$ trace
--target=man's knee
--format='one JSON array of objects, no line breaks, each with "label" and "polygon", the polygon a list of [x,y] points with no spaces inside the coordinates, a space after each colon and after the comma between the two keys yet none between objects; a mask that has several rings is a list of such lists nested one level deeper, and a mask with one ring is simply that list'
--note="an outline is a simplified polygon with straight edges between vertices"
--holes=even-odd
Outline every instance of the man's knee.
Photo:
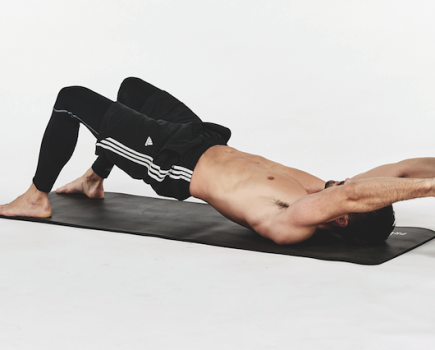
[{"label": "man's knee", "polygon": [[160,91],[160,89],[145,81],[139,78],[129,77],[122,82],[118,92],[117,101],[133,109],[140,110],[148,98],[152,95],[157,91]]},{"label": "man's knee", "polygon": [[84,99],[83,98],[89,90],[89,89],[79,86],[69,86],[61,89],[58,94],[57,97],[55,104],[55,109],[64,109],[68,110],[69,106],[75,101]]},{"label": "man's knee", "polygon": [[119,91],[118,89],[117,101],[123,104],[128,104],[128,97],[133,94],[134,94],[134,91],[137,91],[139,86],[143,83],[144,83],[141,79],[134,77],[129,77],[124,79],[120,86]]}]

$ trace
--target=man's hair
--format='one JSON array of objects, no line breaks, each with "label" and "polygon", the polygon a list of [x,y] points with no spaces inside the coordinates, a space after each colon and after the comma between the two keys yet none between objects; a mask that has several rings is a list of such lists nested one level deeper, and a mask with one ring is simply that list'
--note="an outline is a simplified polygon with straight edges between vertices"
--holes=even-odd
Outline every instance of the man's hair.
[{"label": "man's hair", "polygon": [[349,215],[348,226],[338,228],[335,232],[341,236],[346,240],[355,242],[359,244],[368,245],[378,245],[384,242],[389,237],[395,226],[395,216],[392,205],[373,211],[364,213],[350,213]]}]

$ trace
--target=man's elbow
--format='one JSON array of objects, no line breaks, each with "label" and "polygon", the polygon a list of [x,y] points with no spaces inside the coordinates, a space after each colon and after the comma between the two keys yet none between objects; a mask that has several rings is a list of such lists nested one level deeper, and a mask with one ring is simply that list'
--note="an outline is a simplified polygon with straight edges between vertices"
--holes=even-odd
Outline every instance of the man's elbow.
[{"label": "man's elbow", "polygon": [[314,233],[316,229],[317,225],[313,226],[296,226],[288,222],[282,223],[264,223],[264,221],[261,225],[251,226],[253,230],[265,238],[272,240],[275,243],[279,245],[286,245],[299,243],[304,241],[311,237]]},{"label": "man's elbow", "polygon": [[408,159],[403,161],[401,161],[394,164],[394,173],[390,175],[393,177],[403,178],[407,178],[410,177],[410,171],[411,171],[413,167],[410,167]]},{"label": "man's elbow", "polygon": [[277,232],[270,234],[269,234],[267,238],[271,239],[273,242],[279,245],[287,245],[300,243],[306,240],[312,236],[313,232],[302,232],[304,233],[294,231],[292,232],[284,232],[280,231],[282,232]]}]

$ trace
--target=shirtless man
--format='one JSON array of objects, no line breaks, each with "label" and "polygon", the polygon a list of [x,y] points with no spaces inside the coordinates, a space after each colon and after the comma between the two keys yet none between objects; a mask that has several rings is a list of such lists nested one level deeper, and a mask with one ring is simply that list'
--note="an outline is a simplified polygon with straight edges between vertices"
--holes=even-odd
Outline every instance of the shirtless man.
[{"label": "shirtless man", "polygon": [[344,181],[325,181],[300,170],[284,166],[261,157],[242,152],[226,145],[231,133],[227,128],[212,123],[204,123],[186,106],[167,93],[137,78],[127,78],[120,86],[117,104],[81,86],[62,89],[57,98],[52,115],[43,139],[37,170],[31,186],[28,191],[9,204],[0,206],[0,216],[49,217],[52,211],[47,197],[59,173],[72,154],[76,143],[79,123],[83,124],[97,137],[97,161],[83,176],[68,184],[57,189],[57,193],[82,193],[91,198],[104,198],[103,182],[115,164],[134,178],[141,179],[150,184],[158,194],[183,200],[191,195],[207,202],[228,218],[279,244],[298,243],[311,237],[317,229],[335,230],[344,237],[361,243],[376,244],[386,239],[394,228],[394,213],[390,204],[398,201],[422,197],[435,196],[435,158],[418,158],[382,166]]}]

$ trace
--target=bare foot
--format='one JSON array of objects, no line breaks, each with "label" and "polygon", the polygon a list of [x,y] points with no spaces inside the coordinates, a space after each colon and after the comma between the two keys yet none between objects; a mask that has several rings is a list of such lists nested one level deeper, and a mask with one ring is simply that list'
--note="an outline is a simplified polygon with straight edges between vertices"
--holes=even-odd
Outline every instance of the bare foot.
[{"label": "bare foot", "polygon": [[20,196],[10,203],[4,205],[0,205],[0,215],[7,216],[35,217],[42,218],[51,216],[52,210],[48,200],[48,194],[40,191],[32,184],[28,190],[24,194]]},{"label": "bare foot", "polygon": [[90,168],[84,175],[73,181],[57,189],[56,192],[66,194],[79,193],[84,194],[90,198],[96,199],[100,199],[104,198],[104,192],[103,183],[104,179],[99,176]]}]

